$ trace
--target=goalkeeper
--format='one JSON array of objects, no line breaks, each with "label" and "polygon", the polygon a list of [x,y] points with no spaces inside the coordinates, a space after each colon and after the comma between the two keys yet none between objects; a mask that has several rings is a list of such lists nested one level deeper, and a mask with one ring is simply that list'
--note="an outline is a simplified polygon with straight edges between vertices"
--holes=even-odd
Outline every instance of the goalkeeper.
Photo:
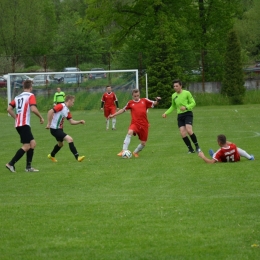
[{"label": "goalkeeper", "polygon": [[58,87],[57,90],[56,94],[55,92],[53,103],[54,101],[54,105],[62,103],[64,103],[65,99],[65,93],[60,90],[62,89]]}]

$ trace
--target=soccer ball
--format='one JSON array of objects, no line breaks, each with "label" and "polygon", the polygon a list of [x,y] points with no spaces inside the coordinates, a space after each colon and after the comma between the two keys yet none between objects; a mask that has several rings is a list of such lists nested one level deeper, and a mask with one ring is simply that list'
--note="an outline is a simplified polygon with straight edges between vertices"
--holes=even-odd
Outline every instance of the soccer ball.
[{"label": "soccer ball", "polygon": [[127,150],[125,150],[124,152],[123,150],[122,157],[122,158],[126,159],[130,159],[132,156],[132,155],[131,151]]}]

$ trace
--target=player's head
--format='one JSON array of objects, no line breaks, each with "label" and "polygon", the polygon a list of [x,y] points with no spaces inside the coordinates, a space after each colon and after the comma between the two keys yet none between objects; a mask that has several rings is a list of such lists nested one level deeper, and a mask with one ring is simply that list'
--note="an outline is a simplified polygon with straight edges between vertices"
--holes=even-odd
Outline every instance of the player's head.
[{"label": "player's head", "polygon": [[74,105],[75,97],[76,96],[71,95],[67,95],[65,98],[65,102],[67,107],[70,107]]},{"label": "player's head", "polygon": [[140,98],[140,91],[138,89],[134,89],[132,92],[132,96],[134,101],[138,101]]},{"label": "player's head", "polygon": [[27,81],[26,79],[23,83],[23,89],[26,90],[30,90],[32,87],[32,81],[27,79]]},{"label": "player's head", "polygon": [[61,90],[58,86],[57,91],[57,92],[61,92]]},{"label": "player's head", "polygon": [[174,89],[177,93],[181,91],[182,87],[182,82],[178,79],[174,80],[173,81],[173,87]]},{"label": "player's head", "polygon": [[226,144],[226,136],[222,134],[221,134],[217,136],[217,141],[220,147],[221,146],[222,146]]},{"label": "player's head", "polygon": [[109,84],[106,88],[107,93],[111,93],[112,91],[111,85],[110,87]]}]

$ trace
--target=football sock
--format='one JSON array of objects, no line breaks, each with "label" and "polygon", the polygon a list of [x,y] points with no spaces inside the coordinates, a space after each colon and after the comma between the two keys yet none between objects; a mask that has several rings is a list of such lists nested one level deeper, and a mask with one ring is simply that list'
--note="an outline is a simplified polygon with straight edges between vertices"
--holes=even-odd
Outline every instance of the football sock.
[{"label": "football sock", "polygon": [[251,158],[251,155],[250,155],[244,150],[240,148],[237,148],[238,151],[240,155],[241,156],[246,158],[249,159]]},{"label": "football sock", "polygon": [[138,152],[142,151],[145,146],[146,145],[139,144],[135,150],[134,149],[134,153],[138,153]]},{"label": "football sock", "polygon": [[72,143],[69,143],[69,147],[71,152],[72,152],[76,159],[78,159],[79,154],[78,153],[75,146],[74,147],[74,142],[70,142]]},{"label": "football sock", "polygon": [[188,137],[187,136],[183,138],[184,143],[185,143],[189,150],[193,150],[193,146],[192,148],[191,143]]},{"label": "football sock", "polygon": [[106,127],[108,130],[109,126],[109,119],[106,119]]},{"label": "football sock", "polygon": [[15,155],[9,163],[9,165],[14,166],[15,163],[21,159],[21,158],[25,153],[25,152],[21,147],[16,153]]},{"label": "football sock", "polygon": [[115,128],[116,122],[116,118],[112,118],[112,128]]},{"label": "football sock", "polygon": [[131,135],[127,134],[124,141],[123,146],[123,150],[127,150],[131,140]]},{"label": "football sock", "polygon": [[55,156],[59,151],[61,149],[60,145],[59,147],[57,143],[54,147],[52,153],[51,151],[51,156],[54,157],[55,157]]},{"label": "football sock", "polygon": [[196,147],[199,147],[196,136],[193,132],[192,136],[191,134],[190,137],[192,141]]},{"label": "football sock", "polygon": [[26,155],[27,159],[26,157],[26,169],[31,168],[31,164],[33,157],[34,153],[34,149],[30,148],[27,152]]}]

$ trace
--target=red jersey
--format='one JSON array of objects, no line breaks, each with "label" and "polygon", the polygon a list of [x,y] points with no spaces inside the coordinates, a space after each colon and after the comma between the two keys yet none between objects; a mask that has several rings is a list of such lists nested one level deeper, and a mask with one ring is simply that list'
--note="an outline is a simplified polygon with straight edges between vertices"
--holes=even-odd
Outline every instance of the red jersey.
[{"label": "red jersey", "polygon": [[235,162],[240,161],[240,155],[235,144],[231,143],[228,147],[222,147],[216,151],[217,152],[213,155],[213,159],[214,159],[219,162]]},{"label": "red jersey", "polygon": [[113,92],[107,93],[107,92],[103,94],[101,101],[104,102],[104,106],[105,108],[113,106],[115,106],[115,101],[118,101],[115,93]]},{"label": "red jersey", "polygon": [[122,109],[127,110],[131,110],[131,115],[132,117],[131,124],[139,125],[147,127],[149,126],[149,123],[147,117],[147,109],[153,107],[154,107],[154,101],[150,100],[146,98],[142,98],[137,101],[131,100],[127,103],[127,105]]},{"label": "red jersey", "polygon": [[16,109],[16,116],[15,123],[15,127],[21,127],[19,126],[29,125],[30,127],[30,111],[31,113],[30,106],[35,105],[36,105],[36,99],[33,93],[27,92],[22,92],[21,94],[15,97],[15,99],[10,102],[9,105]]}]

